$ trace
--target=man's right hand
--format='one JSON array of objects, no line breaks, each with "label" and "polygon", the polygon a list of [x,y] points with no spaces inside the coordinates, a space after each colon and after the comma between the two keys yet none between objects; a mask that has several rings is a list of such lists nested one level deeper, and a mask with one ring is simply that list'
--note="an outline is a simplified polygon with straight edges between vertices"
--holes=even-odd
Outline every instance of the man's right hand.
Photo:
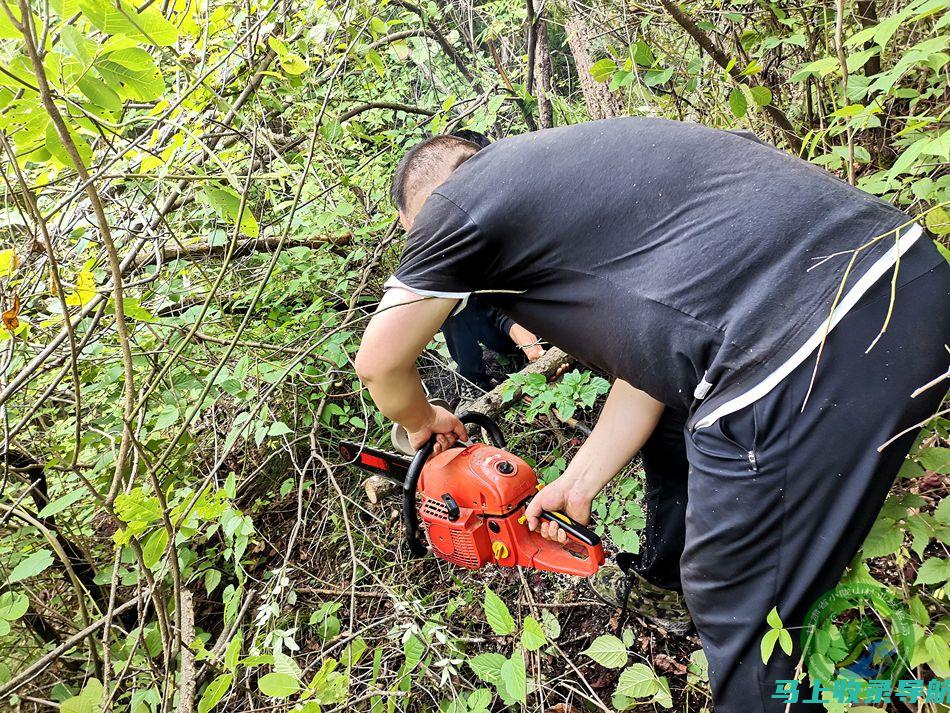
[{"label": "man's right hand", "polygon": [[542,511],[552,512],[561,511],[581,524],[587,525],[590,520],[592,502],[597,492],[586,492],[570,473],[566,471],[559,478],[547,485],[534,496],[526,508],[525,512],[530,530],[539,529],[541,535],[546,539],[558,541],[563,545],[567,540],[567,534],[556,523],[539,519]]},{"label": "man's right hand", "polygon": [[451,447],[459,440],[468,440],[468,435],[465,427],[453,413],[442,407],[430,405],[431,413],[428,419],[416,431],[408,431],[409,439],[412,448],[417,451],[435,434],[436,442],[434,449],[434,454],[438,454]]}]

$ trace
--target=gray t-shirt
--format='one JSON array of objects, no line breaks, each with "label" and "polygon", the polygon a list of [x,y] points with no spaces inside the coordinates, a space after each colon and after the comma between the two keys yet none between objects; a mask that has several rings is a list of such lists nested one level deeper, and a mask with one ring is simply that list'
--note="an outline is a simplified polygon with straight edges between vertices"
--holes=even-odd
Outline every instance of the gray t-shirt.
[{"label": "gray t-shirt", "polygon": [[[426,202],[415,221],[395,277],[408,288],[431,294],[479,293],[480,298],[589,365],[620,377],[672,408],[690,413],[692,423],[755,383],[796,351],[827,317],[854,249],[910,221],[905,214],[809,163],[746,137],[693,124],[646,118],[619,118],[536,132],[495,142],[464,163]],[[859,252],[848,279],[849,286],[895,243],[893,234]],[[699,383],[711,384],[702,402],[693,395]]]}]

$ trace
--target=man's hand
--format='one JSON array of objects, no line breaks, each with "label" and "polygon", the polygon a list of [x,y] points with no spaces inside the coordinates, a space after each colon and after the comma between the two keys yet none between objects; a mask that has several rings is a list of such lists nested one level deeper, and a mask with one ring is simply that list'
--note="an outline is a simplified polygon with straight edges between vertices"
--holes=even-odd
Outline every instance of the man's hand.
[{"label": "man's hand", "polygon": [[451,412],[439,406],[431,406],[431,414],[428,420],[418,429],[408,433],[410,443],[414,450],[418,450],[435,434],[436,442],[433,453],[438,454],[454,445],[457,440],[468,440],[468,435],[464,426],[458,418]]},{"label": "man's hand", "polygon": [[514,323],[509,330],[509,336],[512,340],[523,352],[531,363],[542,357],[546,350],[539,344],[539,340],[537,336],[519,324]]},{"label": "man's hand", "polygon": [[590,493],[586,491],[581,483],[567,469],[563,475],[543,488],[529,503],[525,511],[530,531],[540,528],[540,534],[547,539],[554,540],[564,544],[567,540],[567,534],[555,523],[540,519],[541,511],[561,511],[581,524],[587,525],[590,520],[592,502],[597,492]]},{"label": "man's hand", "polygon": [[612,387],[599,419],[591,434],[559,478],[541,490],[531,501],[525,511],[531,531],[540,528],[540,534],[547,539],[565,543],[568,535],[555,523],[547,521],[541,522],[538,517],[542,510],[550,511],[561,510],[582,524],[589,524],[592,500],[641,448],[655,428],[663,410],[664,405],[619,378]]}]

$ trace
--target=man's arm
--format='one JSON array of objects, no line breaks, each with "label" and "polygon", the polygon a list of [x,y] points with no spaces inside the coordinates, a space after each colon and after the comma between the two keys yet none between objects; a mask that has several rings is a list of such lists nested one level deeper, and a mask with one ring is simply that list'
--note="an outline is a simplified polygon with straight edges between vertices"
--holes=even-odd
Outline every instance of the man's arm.
[{"label": "man's arm", "polygon": [[[591,434],[560,477],[541,491],[529,504],[526,510],[530,529],[535,530],[540,522],[538,516],[541,511],[562,510],[585,525],[589,520],[592,500],[603,488],[630,460],[640,449],[655,429],[664,408],[663,404],[619,378],[613,385],[600,416]],[[543,522],[540,531],[546,537],[566,542],[566,535],[553,523]]]},{"label": "man's arm", "polygon": [[356,372],[369,391],[376,405],[385,416],[405,427],[415,448],[421,447],[434,433],[437,437],[436,453],[449,447],[458,439],[467,439],[464,427],[452,413],[428,404],[415,364],[416,360],[458,302],[454,299],[421,297],[403,289],[394,288],[387,291],[364,333],[355,361]]}]

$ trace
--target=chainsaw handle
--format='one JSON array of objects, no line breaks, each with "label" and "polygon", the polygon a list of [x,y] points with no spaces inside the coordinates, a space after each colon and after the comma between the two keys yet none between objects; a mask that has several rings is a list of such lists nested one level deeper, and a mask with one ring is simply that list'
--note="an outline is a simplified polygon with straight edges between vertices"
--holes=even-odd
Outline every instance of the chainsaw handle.
[{"label": "chainsaw handle", "polygon": [[[407,471],[403,486],[403,520],[406,532],[406,536],[412,555],[418,557],[424,556],[428,550],[424,540],[420,535],[416,505],[416,493],[418,483],[424,464],[432,454],[437,439],[434,434],[416,453]],[[487,415],[476,412],[464,412],[457,417],[464,424],[471,423],[485,429],[493,445],[504,450],[507,446],[505,438],[497,424]]]},{"label": "chainsaw handle", "polygon": [[601,544],[601,540],[599,536],[587,527],[578,522],[564,513],[559,511],[542,511],[539,516],[541,519],[556,523],[562,529],[570,536],[582,543],[591,547],[596,547]]},{"label": "chainsaw handle", "polygon": [[507,450],[507,443],[505,438],[495,421],[488,416],[479,412],[471,411],[466,411],[458,416],[459,420],[464,424],[471,424],[476,425],[485,430],[488,435],[492,445],[503,450]]}]

